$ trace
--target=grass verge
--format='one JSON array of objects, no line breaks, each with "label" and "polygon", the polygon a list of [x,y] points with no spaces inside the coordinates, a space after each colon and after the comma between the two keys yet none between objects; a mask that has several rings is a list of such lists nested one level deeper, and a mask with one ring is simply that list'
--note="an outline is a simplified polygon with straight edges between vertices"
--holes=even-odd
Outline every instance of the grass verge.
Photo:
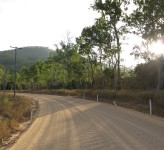
[{"label": "grass verge", "polygon": [[58,90],[43,90],[31,91],[32,93],[45,94],[57,95],[68,96],[68,95],[72,96],[76,96],[80,98],[84,98],[97,101],[97,95],[98,93],[99,101],[102,102],[109,103],[113,103],[114,100],[118,106],[122,106],[128,108],[130,108],[141,112],[148,113],[149,113],[149,101],[151,98],[152,102],[152,111],[154,115],[160,116],[164,117],[164,91],[162,90],[159,91],[155,90],[122,90],[118,91],[112,90],[93,90],[89,89],[85,90],[69,90],[62,89]]},{"label": "grass verge", "polygon": [[20,96],[16,96],[15,99],[12,95],[1,93],[0,94],[0,145],[2,145],[3,141],[9,139],[12,134],[17,132],[19,129],[19,124],[30,119],[30,114],[31,110],[32,100],[26,97]]}]

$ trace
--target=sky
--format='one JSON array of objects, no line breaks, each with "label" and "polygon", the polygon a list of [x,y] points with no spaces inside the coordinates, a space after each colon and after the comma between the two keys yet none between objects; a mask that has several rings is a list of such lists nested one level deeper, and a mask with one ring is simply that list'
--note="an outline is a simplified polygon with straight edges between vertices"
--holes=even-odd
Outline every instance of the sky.
[{"label": "sky", "polygon": [[[0,0],[0,51],[7,50],[11,49],[10,46],[16,47],[35,46],[45,46],[54,49],[54,45],[59,43],[61,40],[65,40],[67,33],[70,33],[70,36],[74,38],[80,36],[81,32],[84,27],[93,25],[94,21],[98,14],[91,9],[89,9],[91,4],[93,4],[94,0]],[[127,40],[127,45],[123,47],[122,57],[124,60],[123,64],[129,67],[134,66],[138,63],[140,63],[140,60],[134,60],[134,57],[130,55],[132,49],[132,45],[138,43],[138,40],[133,37]]]},{"label": "sky", "polygon": [[93,0],[0,0],[0,50],[6,50],[10,49],[10,46],[22,47],[27,46],[44,46],[48,47],[53,48],[54,44],[58,43],[66,37],[69,32],[71,37],[75,37],[79,36],[83,28],[86,26],[93,25],[94,19],[97,15],[93,10],[89,9],[90,5],[95,1]]}]

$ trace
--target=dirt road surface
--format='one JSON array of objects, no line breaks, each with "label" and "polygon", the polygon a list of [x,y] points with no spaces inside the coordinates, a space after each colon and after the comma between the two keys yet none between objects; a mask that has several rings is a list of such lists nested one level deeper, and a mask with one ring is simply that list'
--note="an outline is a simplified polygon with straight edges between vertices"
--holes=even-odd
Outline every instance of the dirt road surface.
[{"label": "dirt road surface", "polygon": [[113,106],[109,104],[101,103],[70,97],[55,96],[41,95],[28,95],[33,97],[38,98],[40,106],[38,117],[33,123],[29,129],[20,138],[13,146],[8,149],[13,150],[164,150],[164,119],[146,114],[141,113],[137,112],[127,109]]}]

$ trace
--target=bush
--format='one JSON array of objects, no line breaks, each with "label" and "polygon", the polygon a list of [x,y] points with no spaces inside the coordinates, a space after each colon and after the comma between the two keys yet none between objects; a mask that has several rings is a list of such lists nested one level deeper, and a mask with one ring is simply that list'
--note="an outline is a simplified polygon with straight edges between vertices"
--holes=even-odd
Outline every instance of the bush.
[{"label": "bush", "polygon": [[30,113],[32,101],[28,98],[20,96],[16,96],[16,98],[10,95],[4,95],[0,94],[0,139],[2,139],[4,140],[10,137],[10,134],[15,131],[16,131],[16,129],[22,121],[25,121],[25,119],[30,118]]}]

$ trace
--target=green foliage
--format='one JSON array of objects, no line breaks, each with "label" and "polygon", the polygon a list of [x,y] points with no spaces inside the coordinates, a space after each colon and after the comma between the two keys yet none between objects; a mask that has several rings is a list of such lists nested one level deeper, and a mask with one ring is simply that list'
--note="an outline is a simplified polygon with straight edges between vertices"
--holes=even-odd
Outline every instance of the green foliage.
[{"label": "green foliage", "polygon": [[3,65],[0,65],[0,88],[1,90],[4,80],[4,69]]},{"label": "green foliage", "polygon": [[[127,69],[121,65],[121,55],[122,45],[126,38],[127,33],[132,33],[128,30],[130,29],[144,38],[143,44],[145,49],[147,42],[151,41],[163,36],[163,7],[163,0],[152,1],[150,0],[133,0],[135,7],[132,14],[128,14],[128,9],[133,1],[127,0],[95,0],[91,7],[100,14],[100,17],[95,19],[94,24],[83,29],[80,36],[76,38],[75,44],[67,34],[67,41],[61,41],[56,47],[54,51],[50,51],[48,48],[40,47],[27,47],[17,51],[17,65],[19,69],[17,73],[17,79],[16,88],[20,90],[28,90],[47,89],[45,88],[54,89],[52,88],[59,89],[63,88],[72,89],[83,89],[88,88],[105,89],[109,88],[119,90],[122,88],[126,89],[133,88],[141,88],[143,89],[156,87],[157,73],[157,61],[155,57],[147,51],[143,52],[140,46],[134,47],[132,54],[136,57],[140,57],[144,59],[146,63],[138,65],[133,69]],[[12,69],[14,62],[14,51],[0,52],[0,63],[3,62],[4,66],[0,66],[0,85],[1,89],[13,89],[13,73],[8,71],[8,66],[12,64]]]},{"label": "green foliage", "polygon": [[164,36],[164,1],[162,0],[133,0],[137,7],[137,9],[133,12],[129,21],[130,24],[137,29],[138,34],[141,34],[143,38],[150,41],[155,40],[155,41],[159,39]]},{"label": "green foliage", "polygon": [[103,40],[105,41],[100,43],[104,43],[106,48],[104,48],[105,52],[112,60],[113,61],[110,61],[115,63],[113,64],[116,71],[116,67],[117,68],[117,72],[115,71],[115,76],[114,74],[115,81],[114,88],[120,91],[121,87],[120,60],[121,46],[122,42],[121,41],[121,37],[128,32],[128,27],[126,24],[126,13],[125,13],[128,7],[130,1],[120,0],[121,1],[111,0],[104,0],[106,1],[99,0],[95,0],[94,4],[93,4],[92,8],[100,13],[102,18],[103,18],[105,23],[101,24],[101,26],[103,25],[106,30],[107,35],[103,34],[106,32],[102,32],[105,30],[101,30],[101,35],[105,35],[106,36],[103,36]]},{"label": "green foliage", "polygon": [[151,52],[148,48],[149,42],[147,41],[144,42],[143,41],[141,46],[137,45],[133,47],[133,50],[131,54],[129,55],[134,55],[135,59],[142,59],[146,62],[148,62],[152,60],[154,60],[158,57],[156,56],[155,55],[155,54]]},{"label": "green foliage", "polygon": [[70,88],[81,88],[78,86],[82,86],[81,83],[81,82],[85,82],[86,78],[85,65],[84,67],[85,59],[78,53],[78,49],[77,45],[74,44],[69,41],[70,42],[66,43],[62,41],[59,46],[61,47],[59,48],[58,46],[55,51],[51,53],[49,59],[48,63],[50,63],[54,64],[56,68],[55,69],[54,71],[56,80],[58,82],[60,81],[62,85],[63,86]]}]

